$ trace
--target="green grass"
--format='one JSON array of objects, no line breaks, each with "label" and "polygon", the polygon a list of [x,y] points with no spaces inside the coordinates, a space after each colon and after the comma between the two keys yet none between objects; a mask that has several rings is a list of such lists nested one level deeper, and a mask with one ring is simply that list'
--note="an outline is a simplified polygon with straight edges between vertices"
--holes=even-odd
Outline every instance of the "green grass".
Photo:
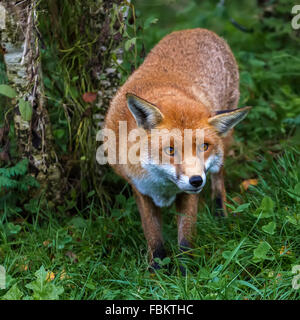
[{"label": "green grass", "polygon": [[[287,152],[270,164],[270,170],[264,172],[258,186],[241,195],[244,205],[239,205],[229,200],[231,211],[229,219],[216,219],[210,212],[211,201],[206,201],[200,210],[197,226],[198,234],[195,247],[183,260],[189,270],[187,277],[182,277],[179,273],[178,262],[179,254],[176,241],[175,209],[165,210],[164,221],[164,231],[169,258],[161,262],[169,266],[154,274],[148,272],[146,245],[138,215],[133,198],[118,196],[111,215],[104,215],[94,204],[93,199],[85,210],[76,212],[76,206],[65,215],[55,212],[39,210],[35,217],[20,218],[15,217],[14,225],[21,226],[15,229],[8,225],[6,217],[2,215],[0,258],[7,271],[7,283],[9,291],[5,290],[0,291],[0,295],[29,299],[36,298],[53,298],[58,290],[60,299],[300,299],[299,290],[292,289],[292,267],[300,264],[299,246],[300,236],[300,217],[298,213],[300,208],[300,171],[299,154],[296,150]],[[54,281],[44,282],[44,287],[33,290],[29,284],[35,283],[36,277],[35,273],[43,266],[46,271],[55,273]],[[263,230],[270,222],[275,222],[275,228]],[[203,198],[209,199],[209,190],[205,191]]]},{"label": "green grass", "polygon": [[[19,205],[20,209],[12,213],[11,208],[5,207],[0,217],[0,264],[6,267],[7,288],[0,291],[0,298],[17,299],[218,299],[300,299],[300,291],[292,288],[293,266],[300,265],[300,169],[299,145],[300,83],[299,39],[290,26],[292,1],[289,6],[285,1],[270,1],[272,16],[263,16],[263,7],[257,7],[256,2],[229,1],[227,8],[217,7],[218,1],[194,1],[168,2],[165,8],[160,2],[139,1],[136,5],[137,21],[143,28],[137,33],[136,50],[125,52],[123,81],[127,77],[132,65],[141,63],[142,42],[148,52],[157,41],[172,30],[196,27],[204,27],[215,31],[227,40],[239,63],[241,78],[241,93],[240,106],[251,105],[253,109],[247,118],[236,130],[236,142],[226,163],[226,186],[228,193],[229,219],[216,219],[211,212],[210,188],[209,183],[203,192],[197,225],[196,247],[182,258],[189,271],[185,278],[180,275],[178,265],[179,252],[177,247],[175,209],[164,209],[164,234],[168,256],[162,263],[166,267],[152,275],[148,272],[147,250],[138,212],[129,187],[111,172],[107,172],[101,184],[109,189],[113,201],[107,203],[105,212],[92,191],[88,196],[88,205],[82,209],[75,193],[67,198],[64,206],[53,209],[41,209],[37,201]],[[249,178],[258,179],[258,185],[241,192],[240,183]],[[239,30],[230,23],[230,16],[249,29],[253,29],[253,33],[246,33]],[[47,272],[54,272],[54,280],[46,281]],[[128,26],[128,36],[136,36],[133,27]]]}]

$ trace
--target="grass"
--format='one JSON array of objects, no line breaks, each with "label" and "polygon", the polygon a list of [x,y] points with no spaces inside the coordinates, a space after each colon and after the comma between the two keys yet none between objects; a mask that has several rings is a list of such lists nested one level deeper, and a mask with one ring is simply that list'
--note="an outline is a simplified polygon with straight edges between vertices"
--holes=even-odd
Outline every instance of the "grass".
[{"label": "grass", "polygon": [[[6,267],[7,288],[0,291],[0,299],[238,299],[300,299],[300,291],[292,288],[292,280],[297,275],[292,273],[293,266],[300,265],[300,189],[299,116],[300,112],[299,91],[300,66],[298,57],[299,41],[290,27],[290,8],[285,1],[270,1],[272,16],[264,16],[264,8],[251,1],[241,5],[239,1],[232,1],[225,7],[218,6],[219,1],[180,1],[161,8],[155,0],[150,7],[147,1],[140,1],[136,6],[137,20],[145,28],[138,35],[134,52],[126,51],[123,69],[130,70],[131,66],[142,61],[139,54],[144,43],[147,52],[163,36],[173,30],[202,26],[216,31],[228,41],[239,63],[241,78],[241,94],[240,105],[253,105],[253,109],[245,121],[236,130],[236,142],[226,163],[226,185],[228,193],[229,219],[217,219],[211,214],[210,184],[203,190],[197,225],[196,247],[182,258],[189,271],[185,278],[180,275],[178,265],[179,252],[177,247],[175,213],[174,208],[164,209],[164,236],[169,257],[159,262],[166,267],[154,274],[149,274],[146,246],[138,212],[129,187],[112,173],[108,171],[102,183],[120,192],[111,193],[113,201],[106,204],[110,209],[105,211],[92,191],[88,196],[88,205],[84,208],[80,207],[75,194],[67,199],[65,205],[57,208],[41,209],[36,201],[26,207],[26,212],[17,211],[12,215],[7,208],[0,217],[0,264]],[[258,179],[258,184],[245,191],[239,186],[246,179]],[[250,33],[240,31],[229,22],[231,16],[245,27],[254,31]],[[129,74],[123,73],[124,81]],[[138,28],[132,31],[133,37]]]},{"label": "grass", "polygon": [[[210,212],[211,201],[207,201],[202,205],[197,225],[198,235],[196,240],[197,246],[183,259],[189,271],[187,277],[180,276],[178,265],[179,254],[176,243],[175,211],[166,209],[164,232],[170,259],[166,258],[162,263],[169,266],[152,275],[148,271],[146,246],[137,210],[132,197],[118,197],[111,215],[103,215],[92,200],[86,209],[75,214],[76,207],[72,208],[73,213],[59,215],[55,212],[40,210],[35,217],[15,217],[14,225],[21,226],[18,230],[10,229],[6,218],[2,215],[0,258],[7,271],[8,293],[4,290],[0,291],[5,297],[12,297],[8,294],[23,294],[20,298],[30,299],[43,297],[51,298],[56,291],[63,288],[63,292],[59,293],[59,299],[299,299],[299,291],[292,288],[292,267],[300,264],[299,252],[300,230],[299,202],[300,198],[299,186],[300,180],[299,152],[291,150],[271,163],[271,170],[264,172],[257,187],[251,187],[248,192],[240,195],[244,205],[235,204],[233,200],[229,201],[231,212],[229,219],[216,219]],[[42,267],[54,276],[53,281],[45,281],[43,288],[33,290],[29,284],[35,282],[37,277],[36,272]],[[274,228],[262,230],[271,222],[276,223]],[[209,191],[205,190],[204,198],[209,198]],[[235,193],[228,193],[232,198]],[[56,288],[50,290],[49,286]]]}]

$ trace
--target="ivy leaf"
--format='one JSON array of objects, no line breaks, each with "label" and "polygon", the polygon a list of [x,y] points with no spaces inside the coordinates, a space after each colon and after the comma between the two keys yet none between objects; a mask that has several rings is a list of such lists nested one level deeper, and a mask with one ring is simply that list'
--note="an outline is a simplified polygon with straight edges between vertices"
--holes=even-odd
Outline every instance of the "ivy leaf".
[{"label": "ivy leaf", "polygon": [[271,246],[265,241],[263,242],[261,242],[255,250],[254,248],[253,255],[254,255],[253,258],[254,261],[257,262],[265,260],[272,260],[273,258],[268,257],[267,254],[271,248]]},{"label": "ivy leaf", "polygon": [[52,282],[48,282],[47,279],[48,273],[42,265],[39,270],[35,272],[36,280],[33,281],[26,285],[26,288],[31,289],[33,292],[33,299],[36,300],[55,300],[59,299],[59,297],[64,291],[63,287],[61,286],[57,286]]},{"label": "ivy leaf", "polygon": [[0,94],[1,94],[10,98],[15,98],[17,96],[17,92],[12,88],[9,86],[5,84],[1,84],[0,87]]},{"label": "ivy leaf", "polygon": [[30,103],[31,102],[26,101],[23,99],[19,99],[19,110],[21,114],[22,119],[26,121],[30,121],[32,117],[32,107]]},{"label": "ivy leaf", "polygon": [[23,294],[19,288],[18,289],[17,284],[14,284],[9,290],[1,299],[2,300],[20,300],[23,295]]},{"label": "ivy leaf", "polygon": [[267,196],[263,198],[260,206],[254,213],[254,214],[257,218],[261,213],[261,218],[267,218],[273,216],[274,205],[274,201],[269,197],[268,198]]},{"label": "ivy leaf", "polygon": [[270,222],[267,224],[263,226],[262,225],[262,230],[267,233],[271,235],[273,235],[275,232],[276,227],[276,223],[272,221],[273,222]]}]

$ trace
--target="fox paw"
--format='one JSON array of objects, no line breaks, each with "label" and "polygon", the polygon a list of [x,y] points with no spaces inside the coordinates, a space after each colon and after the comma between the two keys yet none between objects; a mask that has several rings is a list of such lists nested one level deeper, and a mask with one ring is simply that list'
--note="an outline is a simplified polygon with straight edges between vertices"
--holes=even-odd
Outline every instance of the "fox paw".
[{"label": "fox paw", "polygon": [[153,271],[161,269],[161,265],[156,261],[155,262],[155,258],[160,258],[158,259],[163,260],[166,256],[166,252],[162,244],[161,244],[157,246],[157,247],[153,252],[153,259],[149,268],[150,273],[151,272],[155,272]]},{"label": "fox paw", "polygon": [[[190,250],[191,248],[191,246],[189,242],[184,238],[183,238],[180,243],[179,245],[180,251],[181,252],[183,253]],[[187,267],[184,266],[180,264],[179,267],[180,271],[182,276],[186,276],[187,272]]]},{"label": "fox paw", "polygon": [[223,201],[221,197],[217,197],[215,201],[216,202],[215,215],[217,217],[225,217],[225,213],[223,205]]}]

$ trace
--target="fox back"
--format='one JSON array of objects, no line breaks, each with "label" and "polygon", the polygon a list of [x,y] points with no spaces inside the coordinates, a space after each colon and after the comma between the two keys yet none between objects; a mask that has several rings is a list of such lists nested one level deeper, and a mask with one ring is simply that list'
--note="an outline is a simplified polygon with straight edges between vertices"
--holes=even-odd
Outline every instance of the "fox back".
[{"label": "fox back", "polygon": [[[146,91],[154,91],[153,89],[163,86],[165,89],[169,86],[174,89],[177,89],[193,99],[203,104],[212,111],[216,111],[233,108],[237,105],[239,98],[239,77],[237,65],[234,57],[225,41],[214,33],[205,29],[193,29],[174,32],[162,39],[153,49],[149,54],[140,68],[135,72],[126,85],[126,89],[139,96],[145,94]],[[149,97],[150,101],[155,104],[153,100]]]}]

